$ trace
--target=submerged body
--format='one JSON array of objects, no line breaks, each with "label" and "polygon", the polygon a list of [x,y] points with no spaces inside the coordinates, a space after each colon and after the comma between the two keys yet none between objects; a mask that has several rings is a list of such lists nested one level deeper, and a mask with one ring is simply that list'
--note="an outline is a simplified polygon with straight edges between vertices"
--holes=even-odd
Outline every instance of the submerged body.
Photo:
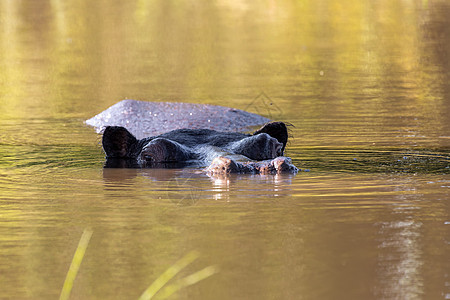
[{"label": "submerged body", "polygon": [[207,129],[178,129],[156,136],[138,140],[126,128],[118,126],[109,126],[105,128],[102,141],[103,147],[106,154],[106,167],[166,167],[177,166],[181,163],[195,163],[200,166],[210,166],[205,170],[209,173],[262,173],[297,172],[297,168],[293,166],[290,159],[282,156],[288,139],[288,132],[285,124],[281,122],[270,122],[251,135],[234,132],[223,132]]}]

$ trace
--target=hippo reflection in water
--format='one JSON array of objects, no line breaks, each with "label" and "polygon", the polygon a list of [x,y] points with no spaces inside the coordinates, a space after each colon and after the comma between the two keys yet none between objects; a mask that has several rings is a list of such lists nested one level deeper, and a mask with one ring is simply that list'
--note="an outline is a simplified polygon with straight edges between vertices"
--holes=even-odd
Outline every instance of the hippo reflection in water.
[{"label": "hippo reflection in water", "polygon": [[215,174],[240,173],[267,174],[284,172],[295,173],[299,170],[294,166],[289,158],[282,156],[288,139],[288,133],[286,125],[282,122],[270,122],[251,135],[234,132],[223,132],[207,129],[178,129],[156,136],[137,140],[125,127],[115,126],[109,126],[105,128],[102,141],[103,147],[106,154],[106,167],[131,167],[135,166],[146,167],[168,167],[172,164],[187,163],[194,161],[200,164],[210,163],[205,172]]}]

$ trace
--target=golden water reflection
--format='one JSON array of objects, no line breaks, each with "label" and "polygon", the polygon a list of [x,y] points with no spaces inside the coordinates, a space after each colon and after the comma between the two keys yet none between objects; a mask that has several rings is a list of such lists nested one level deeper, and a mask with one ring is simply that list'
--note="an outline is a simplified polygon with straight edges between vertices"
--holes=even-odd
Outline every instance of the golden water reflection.
[{"label": "golden water reflection", "polygon": [[[449,175],[450,123],[449,4],[445,1],[274,1],[177,1],[155,0],[112,1],[60,0],[27,1],[1,0],[0,11],[0,297],[15,299],[50,299],[58,296],[81,233],[88,226],[94,231],[72,293],[73,299],[136,299],[148,285],[178,259],[193,249],[202,253],[194,270],[209,265],[219,265],[220,273],[176,294],[181,299],[449,299],[450,242]],[[180,101],[217,104],[244,109],[294,124],[287,153],[298,167],[312,170],[292,176],[234,176],[227,178],[212,178],[193,170],[167,170],[103,169],[103,157],[96,132],[82,122],[124,98],[158,101]]]}]

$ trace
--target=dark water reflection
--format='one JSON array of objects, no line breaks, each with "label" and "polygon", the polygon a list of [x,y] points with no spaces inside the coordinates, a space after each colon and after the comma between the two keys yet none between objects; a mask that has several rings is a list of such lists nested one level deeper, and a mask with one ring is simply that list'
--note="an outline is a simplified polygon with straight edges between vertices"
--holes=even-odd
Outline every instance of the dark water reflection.
[{"label": "dark water reflection", "polygon": [[[212,264],[218,266],[219,273],[195,285],[180,290],[175,296],[184,299],[448,299],[450,295],[450,163],[450,51],[450,5],[445,1],[352,1],[344,4],[337,1],[175,1],[0,1],[0,232],[0,299],[50,299],[58,297],[79,238],[86,227],[94,232],[73,289],[72,299],[134,299],[171,264],[191,250],[199,250],[202,256],[179,275],[179,279]],[[210,178],[195,168],[177,169],[104,169],[99,136],[82,122],[124,98],[157,101],[179,101],[227,105],[291,123],[292,138],[286,152],[303,171],[295,176],[232,176],[228,178]]]}]

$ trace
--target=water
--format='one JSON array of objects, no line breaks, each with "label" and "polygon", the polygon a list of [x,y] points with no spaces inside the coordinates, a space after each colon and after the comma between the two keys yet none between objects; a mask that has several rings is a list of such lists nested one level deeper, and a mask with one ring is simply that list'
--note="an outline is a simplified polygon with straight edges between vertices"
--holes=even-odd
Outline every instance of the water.
[{"label": "water", "polygon": [[[449,5],[444,1],[352,1],[346,4],[336,1],[207,1],[0,1],[0,253],[0,299],[55,299],[60,294],[69,265],[84,229],[94,230],[72,291],[71,299],[136,299],[166,269],[192,250],[199,251],[201,257],[182,271],[173,282],[208,266],[216,266],[220,272],[194,285],[183,288],[173,296],[182,299],[450,299],[450,163]],[[99,136],[82,122],[124,98],[153,101],[179,101],[225,105],[291,123],[291,141],[286,150],[297,166],[310,172],[279,176],[234,175],[229,178],[211,178],[194,169],[156,170],[124,170],[104,169]]]}]

